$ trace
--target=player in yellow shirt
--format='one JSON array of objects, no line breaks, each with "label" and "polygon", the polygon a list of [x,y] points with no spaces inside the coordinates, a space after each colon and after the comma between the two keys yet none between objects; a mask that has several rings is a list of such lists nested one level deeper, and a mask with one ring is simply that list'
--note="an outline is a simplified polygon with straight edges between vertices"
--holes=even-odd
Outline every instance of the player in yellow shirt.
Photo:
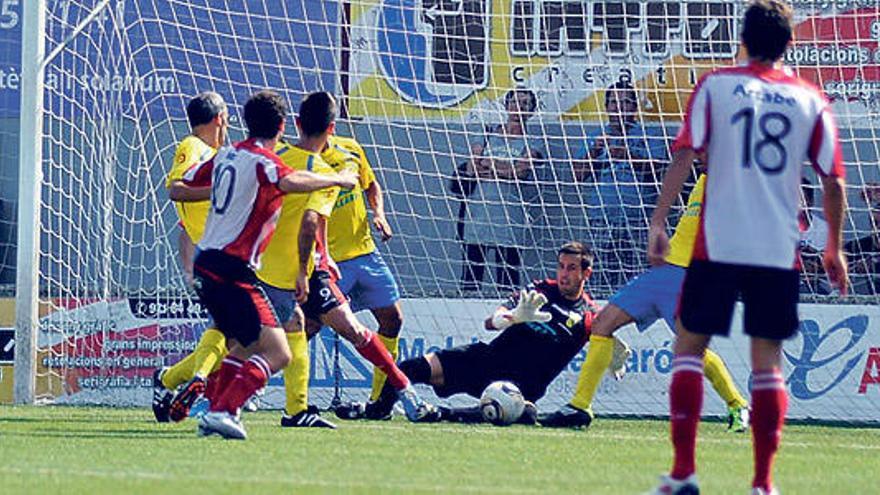
[{"label": "player in yellow shirt", "polygon": [[[393,234],[385,215],[381,186],[377,180],[364,150],[354,138],[332,135],[321,157],[336,170],[355,167],[361,180],[357,187],[340,195],[329,220],[328,239],[331,258],[337,262],[341,276],[338,286],[349,299],[353,311],[370,310],[379,325],[377,333],[380,340],[396,361],[398,354],[399,335],[403,320],[398,286],[389,268],[377,250],[370,228],[371,224],[380,235],[383,242],[390,240]],[[340,405],[336,410],[337,416],[347,419],[362,417],[381,419],[371,413],[371,405],[379,398],[386,378],[383,372],[375,367],[371,386],[370,402],[366,404],[356,402]],[[367,210],[368,205],[373,214],[371,223]],[[383,415],[384,411],[375,410]]]},{"label": "player in yellow shirt", "polygon": [[[180,259],[187,283],[192,285],[194,250],[203,233],[210,206],[209,200],[188,202],[191,191],[182,181],[184,173],[194,165],[205,162],[212,157],[225,142],[228,128],[228,109],[222,97],[214,92],[202,92],[189,101],[186,109],[191,131],[178,145],[175,151],[172,167],[167,177],[166,186],[175,204],[181,227],[178,243]],[[155,370],[153,377],[153,396],[152,407],[157,422],[179,421],[187,417],[191,404],[204,392],[208,375],[216,368],[227,351],[223,335],[210,322],[193,352],[173,366]],[[175,391],[185,383],[184,387],[175,396]]]},{"label": "player in yellow shirt", "polygon": [[[592,422],[593,416],[591,406],[593,398],[604,373],[611,363],[615,344],[613,335],[616,330],[634,321],[642,332],[660,318],[674,331],[675,313],[686,269],[690,262],[702,204],[705,179],[704,173],[699,178],[687,201],[687,208],[676,227],[674,235],[670,241],[670,251],[665,264],[653,267],[631,281],[614,295],[600,312],[593,323],[588,353],[580,372],[574,396],[569,404],[550,414],[538,418],[543,426],[559,427],[587,426]],[[749,428],[749,413],[748,404],[738,390],[720,356],[707,348],[704,359],[706,377],[728,406],[728,431],[742,432]]]},{"label": "player in yellow shirt", "polygon": [[[262,265],[256,272],[285,329],[293,358],[290,365],[283,370],[287,399],[281,425],[287,427],[335,427],[318,415],[316,410],[308,407],[307,399],[309,368],[304,318],[327,325],[352,343],[360,354],[388,375],[388,380],[397,391],[409,419],[419,422],[436,411],[419,399],[406,376],[397,368],[392,357],[376,336],[355,318],[345,297],[337,286],[338,272],[328,254],[327,221],[338,202],[338,189],[332,192],[324,190],[306,195],[292,195],[284,199],[280,218],[274,235],[263,254]],[[335,100],[326,92],[311,93],[301,104],[297,121],[300,138],[296,145],[283,145],[275,149],[282,162],[293,169],[332,173],[333,169],[317,154],[326,147],[328,139],[335,129]],[[343,167],[338,172],[355,174],[354,170]]]}]

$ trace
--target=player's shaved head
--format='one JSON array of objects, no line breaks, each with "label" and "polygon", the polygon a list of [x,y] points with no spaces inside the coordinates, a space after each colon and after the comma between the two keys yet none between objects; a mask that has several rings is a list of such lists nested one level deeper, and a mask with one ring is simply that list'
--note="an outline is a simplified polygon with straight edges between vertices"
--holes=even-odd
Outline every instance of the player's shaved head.
[{"label": "player's shaved head", "polygon": [[221,95],[212,91],[207,91],[198,94],[189,101],[186,109],[189,122],[191,129],[211,122],[219,115],[227,110],[227,106]]},{"label": "player's shaved head", "polygon": [[288,113],[288,108],[283,98],[272,90],[263,90],[250,97],[244,106],[244,118],[248,131],[248,137],[253,138],[271,139],[277,136]]},{"label": "player's shaved head", "polygon": [[750,57],[759,60],[771,62],[781,58],[793,38],[793,10],[786,2],[779,0],[753,0],[745,12],[741,36],[742,41]]},{"label": "player's shaved head", "polygon": [[304,100],[300,103],[298,118],[300,129],[303,135],[307,137],[314,137],[319,136],[328,130],[331,124],[334,123],[337,115],[337,107],[335,99],[329,92],[322,91],[312,93],[306,96]]}]

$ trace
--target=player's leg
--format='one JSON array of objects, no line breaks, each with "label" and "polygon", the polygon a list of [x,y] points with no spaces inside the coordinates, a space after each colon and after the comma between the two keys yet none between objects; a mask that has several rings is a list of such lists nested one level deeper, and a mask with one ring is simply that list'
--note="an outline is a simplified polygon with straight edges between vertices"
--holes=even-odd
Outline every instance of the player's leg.
[{"label": "player's leg", "polygon": [[281,427],[315,427],[335,429],[335,425],[321,416],[317,407],[308,405],[308,398],[310,367],[307,333],[305,329],[305,318],[301,309],[297,306],[294,310],[294,317],[285,324],[285,329],[288,345],[292,355],[291,361],[283,370],[286,398],[285,409],[281,419]]},{"label": "player's leg", "polygon": [[788,400],[781,368],[781,357],[782,341],[793,336],[799,328],[797,311],[799,276],[795,270],[788,270],[750,267],[747,271],[746,281],[743,288],[744,322],[745,332],[752,337],[751,347],[752,369],[752,393],[754,468],[753,487],[768,493],[775,493],[772,484],[772,468],[780,442]]},{"label": "player's leg", "polygon": [[[710,349],[706,349],[704,356],[704,373],[706,378],[711,384],[713,388],[726,403],[728,410],[728,431],[735,432],[743,432],[748,429],[749,421],[749,412],[748,403],[742,396],[732,378],[724,362],[719,355]],[[657,291],[657,308],[661,316],[668,326],[674,333],[676,326],[676,315],[684,277],[686,269],[675,265],[668,264],[659,269],[669,272],[668,284],[661,290]],[[673,291],[672,287],[677,287]]]},{"label": "player's leg", "polygon": [[483,278],[485,267],[485,250],[483,246],[476,244],[463,244],[464,252],[464,259],[461,283],[461,290],[466,291],[474,291],[479,289]]},{"label": "player's leg", "polygon": [[695,456],[697,433],[702,406],[704,373],[703,368],[704,353],[712,335],[728,335],[739,286],[739,272],[735,266],[701,261],[694,261],[688,269],[682,289],[681,301],[677,323],[671,381],[669,386],[671,435],[674,451],[674,463],[670,474],[664,478],[656,493],[664,493],[665,488],[670,493],[692,486],[696,489],[696,475]]},{"label": "player's leg", "polygon": [[289,365],[291,356],[284,333],[273,308],[264,291],[257,286],[256,279],[227,284],[223,288],[227,310],[222,319],[218,318],[218,326],[229,329],[227,337],[233,338],[241,345],[231,349],[221,368],[221,375],[227,378],[236,367],[235,375],[228,384],[217,391],[217,397],[211,403],[209,412],[199,420],[199,433],[216,432],[227,438],[244,439],[246,434],[238,416],[239,410],[254,393],[264,387],[272,373]]},{"label": "player's leg", "polygon": [[[210,375],[219,368],[219,364],[228,351],[226,347],[226,341],[224,335],[216,329],[213,320],[200,338],[198,344],[188,358],[192,358],[191,368],[187,370],[191,373],[185,378],[186,382],[170,403],[169,416],[172,421],[178,422],[188,417],[191,408],[196,401],[205,394]],[[167,375],[174,371],[173,366]],[[179,374],[175,372],[175,377]]]},{"label": "player's leg", "polygon": [[373,332],[368,329],[356,319],[346,302],[332,309],[321,316],[321,322],[330,327],[353,345],[358,353],[386,374],[388,383],[396,390],[408,417],[412,421],[430,420],[435,413],[434,408],[420,399],[412,387],[408,378],[397,366],[391,356]]}]

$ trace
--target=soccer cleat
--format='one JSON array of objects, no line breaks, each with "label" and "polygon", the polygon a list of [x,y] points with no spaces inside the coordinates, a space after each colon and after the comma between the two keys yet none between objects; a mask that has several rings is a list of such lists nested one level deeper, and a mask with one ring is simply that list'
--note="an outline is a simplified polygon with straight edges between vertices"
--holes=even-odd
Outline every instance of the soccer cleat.
[{"label": "soccer cleat", "polygon": [[156,421],[160,423],[164,423],[169,422],[169,409],[174,395],[173,391],[166,389],[161,380],[162,376],[168,368],[164,367],[154,371],[152,379],[153,392],[152,403],[152,408]]},{"label": "soccer cleat", "polygon": [[595,417],[591,409],[584,410],[576,407],[570,404],[567,404],[556,411],[545,415],[540,415],[537,420],[543,427],[571,427],[584,428],[589,427]]},{"label": "soccer cleat", "polygon": [[336,425],[324,419],[319,413],[317,407],[310,405],[307,409],[300,412],[295,415],[291,416],[284,412],[281,419],[281,427],[304,427],[323,428],[336,429]]},{"label": "soccer cleat", "polygon": [[613,335],[614,344],[612,352],[612,360],[608,368],[613,377],[618,381],[622,380],[626,373],[626,364],[629,360],[632,354],[632,351],[627,343],[618,337]]},{"label": "soccer cleat", "polygon": [[226,439],[246,440],[247,436],[246,432],[240,420],[235,416],[224,411],[211,411],[200,418],[197,432],[199,436],[209,436],[212,434],[218,434]]},{"label": "soccer cleat", "polygon": [[748,407],[740,407],[736,406],[728,408],[728,416],[727,420],[728,426],[728,432],[742,433],[748,430],[750,426],[750,412]]},{"label": "soccer cleat", "polygon": [[340,404],[334,408],[334,413],[338,418],[346,420],[356,420],[365,418],[366,414],[366,404],[358,401],[352,401]]},{"label": "soccer cleat", "polygon": [[677,480],[667,475],[661,476],[660,483],[657,488],[646,495],[699,495],[700,492],[695,473],[683,480]]},{"label": "soccer cleat", "polygon": [[206,385],[204,378],[196,376],[185,384],[171,401],[169,409],[169,416],[172,421],[179,422],[187,418],[194,403],[204,394]]},{"label": "soccer cleat", "polygon": [[210,401],[204,396],[198,398],[191,408],[189,413],[189,417],[198,419],[208,412],[210,408]]},{"label": "soccer cleat", "polygon": [[780,495],[780,493],[775,487],[771,487],[769,491],[763,489],[759,487],[753,487],[750,495]]},{"label": "soccer cleat", "polygon": [[404,409],[407,418],[412,422],[437,422],[441,420],[440,413],[434,406],[423,401],[412,387],[412,385],[398,391],[398,397]]}]

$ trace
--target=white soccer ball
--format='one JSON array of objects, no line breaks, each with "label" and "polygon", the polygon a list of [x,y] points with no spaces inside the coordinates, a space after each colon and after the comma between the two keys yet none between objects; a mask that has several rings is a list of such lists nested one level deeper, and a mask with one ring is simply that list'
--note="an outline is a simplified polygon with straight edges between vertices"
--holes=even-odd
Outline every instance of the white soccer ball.
[{"label": "white soccer ball", "polygon": [[500,426],[510,425],[519,419],[523,412],[525,407],[525,400],[519,388],[513,383],[506,381],[498,381],[490,384],[484,391],[480,400],[480,409],[484,420],[493,424]]}]

